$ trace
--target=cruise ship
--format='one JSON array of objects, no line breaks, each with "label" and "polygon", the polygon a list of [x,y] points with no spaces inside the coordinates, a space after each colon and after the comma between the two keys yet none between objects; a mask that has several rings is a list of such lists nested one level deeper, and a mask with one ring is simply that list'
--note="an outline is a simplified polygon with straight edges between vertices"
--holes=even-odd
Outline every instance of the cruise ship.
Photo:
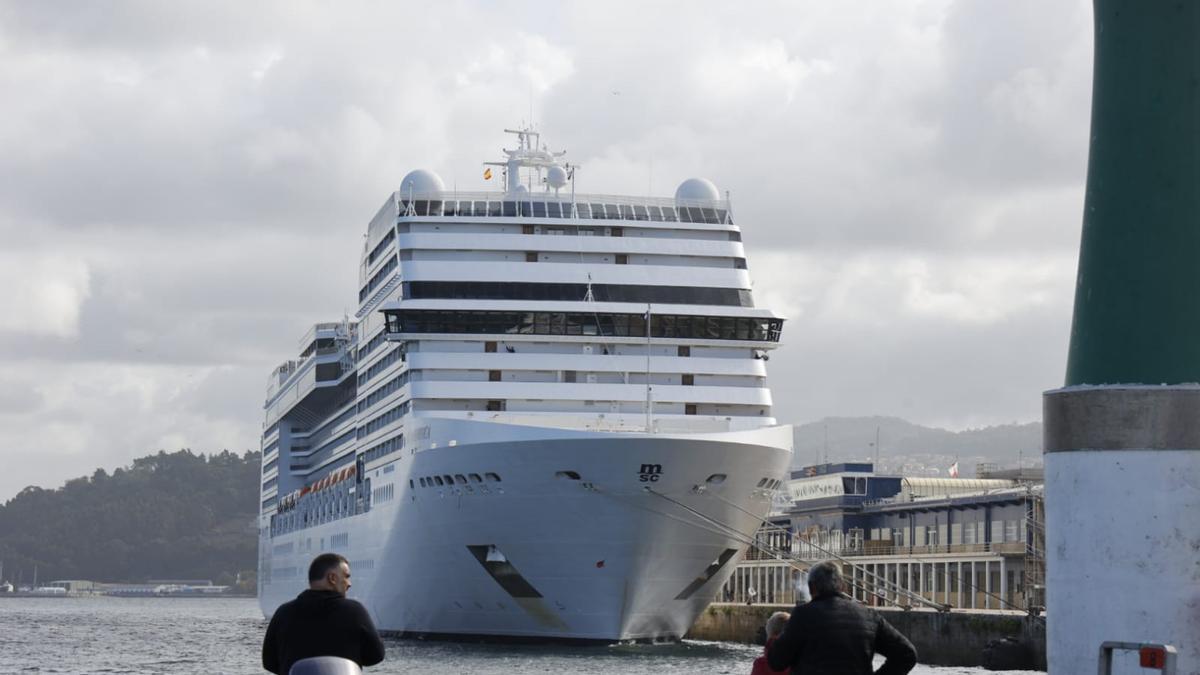
[{"label": "cruise ship", "polygon": [[775,421],[765,372],[769,354],[779,343],[784,318],[755,304],[740,231],[727,200],[707,179],[687,179],[670,199],[576,193],[574,167],[542,144],[538,131],[520,129],[502,161],[485,163],[485,177],[504,186],[492,193],[447,191],[437,174],[419,169],[408,174],[368,224],[360,262],[357,312],[350,318],[316,324],[300,339],[298,354],[271,373],[265,402],[258,580],[260,606],[267,617],[307,586],[306,566],[319,552],[337,552],[351,561],[354,597],[364,604],[383,633],[405,636],[587,642],[678,640],[726,582],[781,485],[791,458],[792,429]]}]

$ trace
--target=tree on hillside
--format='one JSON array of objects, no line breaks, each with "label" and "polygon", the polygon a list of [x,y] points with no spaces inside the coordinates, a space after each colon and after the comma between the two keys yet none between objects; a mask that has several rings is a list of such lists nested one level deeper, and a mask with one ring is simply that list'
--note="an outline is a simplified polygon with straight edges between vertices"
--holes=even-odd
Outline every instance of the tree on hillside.
[{"label": "tree on hillside", "polygon": [[232,578],[254,571],[256,556],[255,525],[260,467],[260,453],[250,451],[240,456],[227,450],[207,456],[184,449],[170,454],[164,451],[134,460],[130,466],[115,469],[111,475],[99,468],[91,476],[72,479],[54,491],[30,486],[0,507],[0,560],[5,561],[5,575],[12,578],[22,571],[28,581],[36,564],[41,580],[73,578],[103,581],[141,581],[153,578]]}]

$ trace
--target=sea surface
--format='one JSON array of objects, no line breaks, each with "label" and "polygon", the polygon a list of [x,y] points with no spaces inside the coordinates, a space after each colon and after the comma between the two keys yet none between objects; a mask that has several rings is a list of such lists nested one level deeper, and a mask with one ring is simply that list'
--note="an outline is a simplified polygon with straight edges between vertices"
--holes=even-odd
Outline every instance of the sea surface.
[{"label": "sea surface", "polygon": [[[0,598],[0,673],[96,674],[101,673],[165,674],[260,674],[261,641],[266,625],[254,599],[104,598]],[[573,673],[592,675],[748,674],[761,647],[731,643],[688,641],[676,645],[588,647],[504,646],[387,639],[386,662],[366,671],[369,675],[432,673],[514,674]],[[918,666],[915,675],[957,675],[986,673],[982,669]]]}]

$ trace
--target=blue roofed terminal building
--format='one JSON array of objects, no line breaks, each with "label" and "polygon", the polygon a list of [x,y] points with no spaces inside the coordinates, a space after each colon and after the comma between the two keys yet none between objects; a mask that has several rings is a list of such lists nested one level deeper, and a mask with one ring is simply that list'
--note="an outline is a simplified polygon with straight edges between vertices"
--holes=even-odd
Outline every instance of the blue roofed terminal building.
[{"label": "blue roofed terminal building", "polygon": [[850,595],[871,606],[934,606],[942,608],[1038,611],[1044,604],[1044,515],[1041,468],[998,470],[992,465],[979,465],[976,478],[915,477],[876,474],[870,462],[813,465],[793,472],[779,493],[776,511],[754,536],[755,541],[720,595],[725,602],[791,604],[806,595],[803,570],[813,563],[832,558],[841,562]]}]

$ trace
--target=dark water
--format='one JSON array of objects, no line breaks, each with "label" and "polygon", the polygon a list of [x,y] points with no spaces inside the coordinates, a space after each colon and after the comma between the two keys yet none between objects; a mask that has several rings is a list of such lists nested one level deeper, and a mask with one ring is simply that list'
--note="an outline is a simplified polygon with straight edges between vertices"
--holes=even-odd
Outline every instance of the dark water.
[{"label": "dark water", "polygon": [[[0,673],[259,674],[260,649],[265,623],[253,599],[0,598]],[[371,675],[410,673],[536,674],[541,673],[624,674],[748,674],[760,647],[736,644],[690,641],[676,645],[591,647],[502,646],[388,640],[387,661],[366,671]],[[984,673],[980,669],[918,667],[914,672],[923,675],[959,675]]]}]

